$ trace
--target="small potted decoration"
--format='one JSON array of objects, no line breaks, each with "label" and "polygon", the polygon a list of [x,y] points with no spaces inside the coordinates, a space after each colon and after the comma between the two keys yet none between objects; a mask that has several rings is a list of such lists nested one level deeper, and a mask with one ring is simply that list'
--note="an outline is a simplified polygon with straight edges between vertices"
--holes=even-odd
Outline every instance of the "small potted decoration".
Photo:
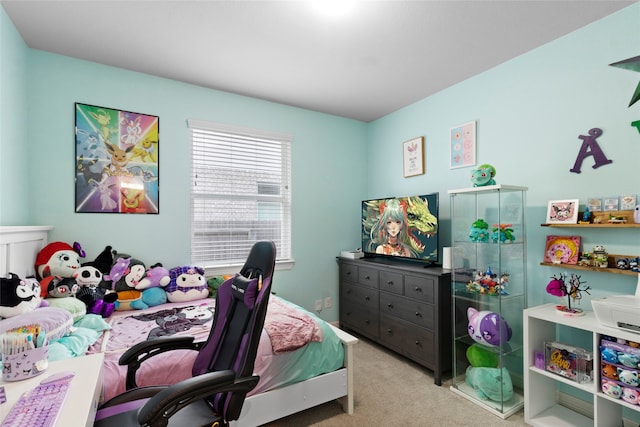
[{"label": "small potted decoration", "polygon": [[546,292],[553,296],[562,297],[567,297],[567,305],[556,305],[556,309],[559,313],[570,316],[580,316],[584,314],[584,310],[578,308],[572,307],[572,301],[579,301],[582,297],[582,291],[590,295],[589,290],[592,289],[588,286],[583,286],[584,282],[580,280],[581,276],[573,274],[571,274],[567,282],[567,276],[564,272],[557,276],[554,275],[546,288]]}]

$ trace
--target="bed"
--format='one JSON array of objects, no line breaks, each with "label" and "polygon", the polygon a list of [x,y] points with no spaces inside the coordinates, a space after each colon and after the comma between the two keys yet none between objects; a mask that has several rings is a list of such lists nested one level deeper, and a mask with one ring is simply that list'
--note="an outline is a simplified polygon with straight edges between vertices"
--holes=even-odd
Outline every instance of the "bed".
[{"label": "bed", "polygon": [[[352,414],[354,410],[353,367],[353,347],[357,342],[356,338],[282,298],[272,295],[254,369],[261,379],[255,389],[248,395],[239,419],[232,426],[252,426],[261,425],[332,400],[339,400],[345,412]],[[207,339],[215,299],[204,299],[188,302],[164,304],[144,310],[119,311],[104,320],[95,315],[84,315],[74,319],[75,332],[52,344],[50,354],[58,358],[79,356],[98,352],[105,353],[103,394],[106,399],[123,391],[125,370],[116,363],[119,355],[131,345],[145,338],[172,334],[196,336],[196,340]],[[27,226],[23,227],[0,227],[0,276],[6,276],[10,271],[23,277],[33,274],[33,261],[37,253],[48,241],[48,233],[53,227]],[[195,352],[180,350],[168,357],[157,357],[162,360],[161,372],[171,372],[164,382],[171,383],[189,376]],[[278,325],[286,316],[303,321],[285,328],[298,330],[303,334],[285,339],[280,343],[272,342],[273,330],[268,330],[270,319]],[[138,376],[139,384],[162,383],[151,372],[151,368],[143,366]],[[74,344],[73,351],[68,350],[68,343]]]}]

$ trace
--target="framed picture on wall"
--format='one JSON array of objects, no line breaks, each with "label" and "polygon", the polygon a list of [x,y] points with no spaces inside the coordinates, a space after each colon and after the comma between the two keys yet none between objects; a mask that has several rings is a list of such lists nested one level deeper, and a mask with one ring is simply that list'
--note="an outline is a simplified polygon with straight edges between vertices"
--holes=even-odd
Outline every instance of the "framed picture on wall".
[{"label": "framed picture on wall", "polygon": [[450,128],[450,169],[460,168],[474,166],[476,163],[476,122],[472,121],[461,125]]},{"label": "framed picture on wall", "polygon": [[114,213],[159,214],[159,116],[144,114],[85,104],[75,103],[75,213]]},{"label": "framed picture on wall", "polygon": [[547,214],[546,223],[551,224],[577,224],[579,204],[579,199],[569,199],[565,200],[549,201]]},{"label": "framed picture on wall", "polygon": [[423,150],[424,144],[424,137],[419,137],[410,140],[403,143],[403,163],[404,177],[409,177],[419,175],[424,173],[424,154]]}]

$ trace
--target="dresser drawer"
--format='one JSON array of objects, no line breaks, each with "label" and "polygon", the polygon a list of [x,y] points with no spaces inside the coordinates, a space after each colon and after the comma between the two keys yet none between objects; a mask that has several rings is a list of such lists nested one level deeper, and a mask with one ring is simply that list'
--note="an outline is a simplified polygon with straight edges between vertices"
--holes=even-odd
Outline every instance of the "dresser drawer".
[{"label": "dresser drawer", "polygon": [[421,276],[417,276],[405,275],[404,280],[404,295],[410,298],[419,300],[424,302],[433,303],[434,301],[435,280],[432,278]]},{"label": "dresser drawer", "polygon": [[380,342],[397,352],[427,367],[432,368],[435,361],[435,350],[434,336],[433,332],[423,328],[419,328],[408,322],[381,314],[380,319]]},{"label": "dresser drawer", "polygon": [[352,264],[342,263],[340,266],[340,272],[341,280],[353,282],[357,282],[358,278],[358,267]]},{"label": "dresser drawer", "polygon": [[378,291],[368,287],[355,285],[348,283],[343,283],[340,290],[341,296],[341,300],[344,300],[348,305],[357,304],[378,311],[378,301],[379,303]]},{"label": "dresser drawer", "polygon": [[377,289],[378,287],[379,270],[371,268],[363,267],[358,267],[358,283],[365,286],[369,286]]},{"label": "dresser drawer", "polygon": [[356,305],[348,305],[342,304],[340,310],[340,318],[341,326],[355,330],[369,337],[377,340],[379,336],[379,324],[377,307],[374,309]]},{"label": "dresser drawer", "polygon": [[420,302],[393,294],[382,292],[380,294],[380,312],[390,316],[399,318],[425,328],[433,329],[434,325],[434,309],[433,305]]},{"label": "dresser drawer", "polygon": [[403,275],[399,273],[388,271],[380,271],[379,285],[380,290],[390,292],[402,295],[403,291]]}]

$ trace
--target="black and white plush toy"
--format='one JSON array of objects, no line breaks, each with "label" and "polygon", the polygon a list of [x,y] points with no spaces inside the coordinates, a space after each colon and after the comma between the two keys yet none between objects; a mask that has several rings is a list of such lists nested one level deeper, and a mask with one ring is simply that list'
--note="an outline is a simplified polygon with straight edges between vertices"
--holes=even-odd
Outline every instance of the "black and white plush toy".
[{"label": "black and white plush toy", "polygon": [[41,288],[39,282],[33,278],[22,279],[17,275],[13,273],[9,273],[7,278],[0,278],[0,317],[5,318],[11,317],[32,311],[44,304],[41,297]]}]

